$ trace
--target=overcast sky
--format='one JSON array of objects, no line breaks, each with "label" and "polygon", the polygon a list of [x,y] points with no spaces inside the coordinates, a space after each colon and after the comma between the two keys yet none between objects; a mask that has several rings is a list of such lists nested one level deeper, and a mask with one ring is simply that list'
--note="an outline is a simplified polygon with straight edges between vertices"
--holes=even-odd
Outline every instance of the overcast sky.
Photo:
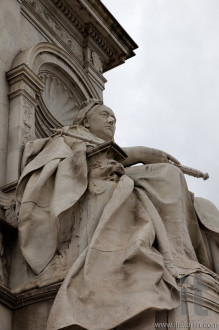
[{"label": "overcast sky", "polygon": [[173,155],[183,164],[209,173],[210,179],[206,181],[186,176],[189,189],[199,196],[209,199],[219,208],[219,0],[104,0],[102,1],[138,45],[136,56],[128,60],[122,65],[105,74],[108,81],[104,93],[104,103],[113,109],[117,117],[117,125],[116,142],[121,146],[143,145],[163,150]]}]

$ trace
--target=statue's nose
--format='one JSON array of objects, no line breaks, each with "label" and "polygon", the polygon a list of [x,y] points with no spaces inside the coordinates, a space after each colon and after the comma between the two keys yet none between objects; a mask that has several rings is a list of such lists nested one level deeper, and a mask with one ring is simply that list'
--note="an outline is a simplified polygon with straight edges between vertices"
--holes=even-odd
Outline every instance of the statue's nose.
[{"label": "statue's nose", "polygon": [[112,116],[109,116],[108,119],[108,123],[113,124],[115,120]]}]

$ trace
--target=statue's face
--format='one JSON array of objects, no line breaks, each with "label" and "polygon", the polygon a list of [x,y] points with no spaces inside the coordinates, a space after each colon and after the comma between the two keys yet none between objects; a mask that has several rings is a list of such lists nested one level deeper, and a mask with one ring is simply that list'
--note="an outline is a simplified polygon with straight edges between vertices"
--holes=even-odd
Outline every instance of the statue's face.
[{"label": "statue's face", "polygon": [[114,136],[115,130],[116,119],[114,114],[112,110],[109,108],[105,106],[101,105],[102,106],[99,106],[93,110],[91,109],[90,113],[87,114],[86,121],[87,121],[85,126],[89,129],[91,133],[100,138],[106,141],[112,140]]}]

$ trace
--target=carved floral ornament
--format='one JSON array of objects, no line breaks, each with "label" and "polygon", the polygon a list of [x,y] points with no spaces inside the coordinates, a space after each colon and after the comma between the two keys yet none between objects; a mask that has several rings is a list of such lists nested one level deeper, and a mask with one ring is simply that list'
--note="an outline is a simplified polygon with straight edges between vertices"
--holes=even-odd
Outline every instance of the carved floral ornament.
[{"label": "carved floral ornament", "polygon": [[[13,69],[22,65],[24,65],[30,69],[32,73],[44,83],[44,88],[40,95],[37,93],[34,94],[37,101],[37,106],[35,106],[35,114],[31,114],[35,117],[35,131],[36,137],[46,137],[52,133],[50,128],[63,126],[72,124],[74,118],[77,114],[84,101],[90,98],[99,98],[99,97],[96,91],[83,69],[69,54],[59,47],[51,43],[41,43],[19,54],[15,59],[13,63]],[[10,89],[14,89],[12,85]],[[29,85],[31,89],[31,82]],[[26,120],[24,117],[24,123]]]}]

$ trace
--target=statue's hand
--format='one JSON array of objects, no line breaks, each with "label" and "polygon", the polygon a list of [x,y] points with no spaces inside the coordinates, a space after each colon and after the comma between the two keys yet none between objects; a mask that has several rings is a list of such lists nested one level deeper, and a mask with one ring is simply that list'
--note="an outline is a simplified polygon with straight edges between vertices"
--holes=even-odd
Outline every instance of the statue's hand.
[{"label": "statue's hand", "polygon": [[163,151],[157,149],[144,147],[145,149],[145,151],[143,157],[142,156],[143,160],[142,162],[145,164],[160,163],[167,163],[170,161],[176,164],[180,164],[180,163],[176,158],[169,154]]},{"label": "statue's hand", "polygon": [[135,147],[123,148],[123,150],[127,153],[128,157],[123,163],[124,166],[128,166],[133,165],[139,163],[147,164],[160,163],[167,163],[170,161],[176,164],[180,164],[180,163],[176,158],[165,152],[157,149],[146,147],[138,146],[140,147]]}]

